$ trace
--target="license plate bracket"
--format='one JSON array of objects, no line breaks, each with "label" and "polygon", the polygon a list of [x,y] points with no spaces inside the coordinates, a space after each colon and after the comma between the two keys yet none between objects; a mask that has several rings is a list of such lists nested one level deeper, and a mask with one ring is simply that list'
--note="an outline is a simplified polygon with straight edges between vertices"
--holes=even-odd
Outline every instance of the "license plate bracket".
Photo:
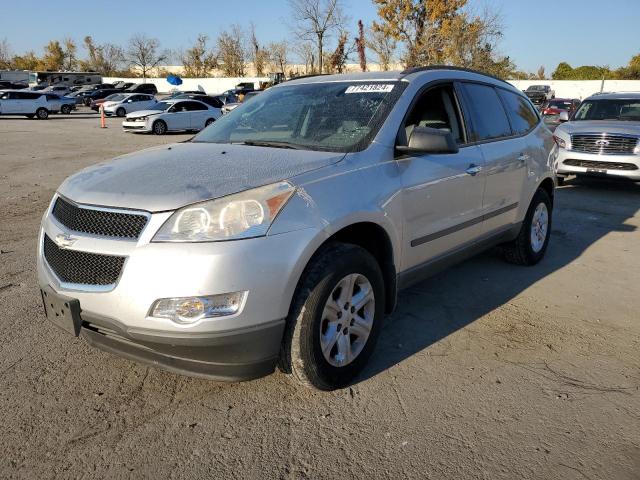
[{"label": "license plate bracket", "polygon": [[82,320],[80,314],[80,304],[79,300],[65,297],[58,294],[49,287],[41,288],[41,294],[46,316],[50,321],[63,330],[75,336],[79,336]]}]

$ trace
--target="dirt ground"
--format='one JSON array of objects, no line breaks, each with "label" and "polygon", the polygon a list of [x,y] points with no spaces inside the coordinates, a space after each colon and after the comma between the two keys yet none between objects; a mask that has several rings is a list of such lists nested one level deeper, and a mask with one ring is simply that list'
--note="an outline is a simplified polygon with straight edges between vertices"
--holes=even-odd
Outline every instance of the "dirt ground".
[{"label": "dirt ground", "polygon": [[640,479],[640,185],[573,180],[557,191],[552,239],[546,259],[533,269],[508,265],[491,251],[401,293],[398,310],[388,318],[371,365],[352,387],[329,394],[299,389],[281,373],[248,383],[226,384],[179,376],[143,366],[91,348],[54,327],[43,318],[35,270],[36,237],[40,219],[55,190],[66,176],[85,166],[162,142],[184,141],[187,135],[137,136],[122,133],[117,119],[108,119],[108,129],[100,130],[97,116],[83,112],[42,121],[0,117],[0,397],[0,478],[263,478]]}]

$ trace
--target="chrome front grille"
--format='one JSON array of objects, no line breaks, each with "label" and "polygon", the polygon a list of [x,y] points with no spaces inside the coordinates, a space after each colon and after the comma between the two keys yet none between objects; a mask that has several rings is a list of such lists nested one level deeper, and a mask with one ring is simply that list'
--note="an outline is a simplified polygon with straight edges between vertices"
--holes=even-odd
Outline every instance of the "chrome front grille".
[{"label": "chrome front grille", "polygon": [[115,284],[119,277],[126,258],[121,256],[106,255],[63,249],[61,248],[45,234],[43,248],[44,258],[51,269],[60,280],[67,283],[100,286],[106,286]]},{"label": "chrome front grille", "polygon": [[601,155],[633,155],[638,144],[638,137],[635,136],[616,134],[596,133],[590,134],[575,134],[571,135],[571,150],[577,152]]},{"label": "chrome front grille", "polygon": [[77,205],[58,196],[51,214],[63,225],[73,231],[115,238],[137,239],[148,222],[148,216],[138,213],[128,213],[124,210],[120,211],[103,208],[90,208]]}]

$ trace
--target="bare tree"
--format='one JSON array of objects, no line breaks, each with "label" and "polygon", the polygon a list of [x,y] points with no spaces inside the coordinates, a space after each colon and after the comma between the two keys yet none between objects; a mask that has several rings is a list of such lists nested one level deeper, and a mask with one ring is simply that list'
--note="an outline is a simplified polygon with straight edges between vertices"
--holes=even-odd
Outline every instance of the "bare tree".
[{"label": "bare tree", "polygon": [[193,46],[181,55],[185,76],[198,78],[208,76],[211,70],[217,67],[217,59],[215,53],[207,46],[208,36],[204,34],[199,34]]},{"label": "bare tree", "polygon": [[244,33],[239,25],[232,25],[229,31],[223,31],[219,36],[217,40],[217,45],[219,61],[226,76],[235,76],[239,77],[244,76],[246,65],[246,52],[244,44],[245,40]]},{"label": "bare tree", "polygon": [[268,51],[270,55],[270,60],[273,70],[284,73],[286,74],[286,70],[288,63],[288,56],[289,50],[288,45],[286,41],[279,42],[270,43],[268,47]]},{"label": "bare tree", "polygon": [[114,44],[106,43],[101,45],[95,44],[91,36],[84,37],[84,45],[88,52],[88,60],[79,60],[79,68],[84,71],[95,71],[107,76],[111,76],[119,71],[125,62],[125,55],[122,48]]},{"label": "bare tree", "polygon": [[537,71],[537,79],[541,80],[545,80],[546,78],[545,66],[540,66]]},{"label": "bare tree", "polygon": [[250,53],[252,62],[257,76],[263,76],[264,74],[265,68],[269,59],[269,51],[261,47],[258,41],[257,36],[255,30],[255,26],[252,22],[250,25],[250,45],[251,49]]},{"label": "bare tree", "polygon": [[367,46],[376,54],[381,70],[388,71],[393,60],[393,57],[397,47],[396,41],[390,36],[379,30],[370,30],[367,40]]},{"label": "bare tree", "polygon": [[160,51],[160,44],[158,39],[150,38],[143,34],[137,34],[130,39],[128,48],[126,54],[127,59],[131,65],[137,68],[145,80],[148,72],[167,60],[170,54],[165,50]]},{"label": "bare tree", "polygon": [[0,69],[9,69],[11,65],[11,57],[12,57],[10,45],[5,37],[4,39],[0,40]]},{"label": "bare tree", "polygon": [[77,48],[75,42],[70,38],[66,38],[63,42],[64,50],[63,69],[67,71],[72,71],[77,69],[78,65],[77,52]]},{"label": "bare tree", "polygon": [[342,30],[346,21],[343,11],[342,4],[342,0],[289,0],[293,20],[295,24],[295,34],[302,40],[316,41],[318,60],[318,70],[323,72],[324,45],[327,38],[333,32]]},{"label": "bare tree", "polygon": [[316,59],[315,52],[313,44],[307,41],[297,43],[294,47],[294,52],[298,57],[300,61],[304,64],[304,74],[310,74],[316,72],[315,67],[316,63]]}]

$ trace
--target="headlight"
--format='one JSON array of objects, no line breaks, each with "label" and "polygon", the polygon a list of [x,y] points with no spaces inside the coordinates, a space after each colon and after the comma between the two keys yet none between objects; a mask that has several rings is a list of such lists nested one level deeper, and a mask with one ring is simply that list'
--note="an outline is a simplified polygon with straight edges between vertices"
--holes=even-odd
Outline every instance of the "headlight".
[{"label": "headlight", "polygon": [[138,117],[134,119],[134,121],[143,122],[145,122],[148,118],[148,116],[143,116],[145,117]]},{"label": "headlight", "polygon": [[200,297],[188,297],[168,298],[157,300],[150,309],[149,316],[157,318],[166,318],[178,324],[192,324],[204,318],[211,318],[232,315],[238,312],[241,308],[246,298],[247,291]]},{"label": "headlight", "polygon": [[176,211],[165,223],[154,236],[153,241],[162,242],[194,242],[217,241],[264,236],[279,212],[296,189],[287,182],[283,181],[273,184],[249,190],[217,199],[188,206]]},{"label": "headlight", "polygon": [[568,149],[567,144],[568,142],[566,141],[562,138],[557,135],[553,135],[553,138],[556,144],[557,144],[559,148]]}]

